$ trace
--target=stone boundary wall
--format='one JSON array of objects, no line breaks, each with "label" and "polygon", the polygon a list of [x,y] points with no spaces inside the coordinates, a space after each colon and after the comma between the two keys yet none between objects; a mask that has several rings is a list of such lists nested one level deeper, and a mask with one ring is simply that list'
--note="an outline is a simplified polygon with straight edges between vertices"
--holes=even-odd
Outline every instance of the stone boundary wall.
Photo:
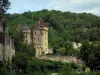
[{"label": "stone boundary wall", "polygon": [[43,56],[39,56],[36,58],[41,59],[50,60],[63,62],[73,62],[78,64],[79,62],[79,64],[83,62],[75,57],[69,56],[62,56],[50,55],[41,55]]}]

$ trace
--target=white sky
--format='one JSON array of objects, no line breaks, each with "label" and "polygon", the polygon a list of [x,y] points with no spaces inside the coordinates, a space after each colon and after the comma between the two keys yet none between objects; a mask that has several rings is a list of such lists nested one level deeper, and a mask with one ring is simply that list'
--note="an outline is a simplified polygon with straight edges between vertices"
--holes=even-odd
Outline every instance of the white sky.
[{"label": "white sky", "polygon": [[78,13],[83,12],[88,12],[89,14],[89,12],[94,14],[100,16],[100,11],[99,13],[100,7],[100,0],[8,0],[11,2],[11,6],[9,7],[12,8],[8,10],[8,13],[22,13],[26,11],[36,11],[44,9],[47,9],[52,10],[53,9],[63,11],[69,11]]}]

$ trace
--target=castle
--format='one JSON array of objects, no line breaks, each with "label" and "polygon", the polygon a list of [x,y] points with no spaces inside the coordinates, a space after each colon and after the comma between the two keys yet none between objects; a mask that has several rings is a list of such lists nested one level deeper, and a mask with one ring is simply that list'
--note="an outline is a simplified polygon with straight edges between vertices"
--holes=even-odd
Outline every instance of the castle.
[{"label": "castle", "polygon": [[48,54],[49,53],[48,50],[48,23],[43,23],[45,22],[41,19],[43,18],[39,18],[40,19],[36,22],[37,23],[30,28],[25,24],[26,25],[21,25],[19,26],[24,34],[24,43],[27,44],[32,44],[34,46],[35,50],[36,54],[35,52],[36,56],[35,54],[36,57],[42,55]]}]

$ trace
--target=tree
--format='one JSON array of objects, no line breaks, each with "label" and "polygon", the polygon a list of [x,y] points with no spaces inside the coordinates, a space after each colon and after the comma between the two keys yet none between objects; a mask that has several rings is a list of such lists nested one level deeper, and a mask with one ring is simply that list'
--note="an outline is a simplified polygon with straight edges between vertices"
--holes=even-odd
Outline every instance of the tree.
[{"label": "tree", "polygon": [[20,71],[20,70],[24,72],[24,73],[27,72],[28,66],[28,58],[26,54],[27,53],[17,53],[15,57],[13,57],[12,64],[13,64],[13,68],[17,71],[17,70]]},{"label": "tree", "polygon": [[100,70],[100,59],[99,61],[100,57],[100,42],[91,42],[93,43],[89,42],[85,42],[85,44],[84,42],[80,51],[80,56],[81,58],[88,67],[91,67],[89,68],[93,71],[96,70],[94,71]]},{"label": "tree", "polygon": [[23,32],[22,31],[18,31],[13,33],[12,37],[14,40],[14,44],[16,51],[19,51],[22,43],[23,43],[24,37]]},{"label": "tree", "polygon": [[0,12],[6,12],[6,11],[9,7],[10,6],[10,2],[7,0],[0,0]]},{"label": "tree", "polygon": [[35,49],[33,45],[21,44],[20,49],[20,51],[18,52],[25,53],[26,53],[27,57],[31,59],[31,58],[35,56]]},{"label": "tree", "polygon": [[64,55],[66,50],[65,48],[59,48],[61,49],[57,49],[56,51],[58,55]]},{"label": "tree", "polygon": [[67,63],[63,66],[63,69],[62,67],[60,71],[61,75],[71,75],[72,71],[71,64]]}]

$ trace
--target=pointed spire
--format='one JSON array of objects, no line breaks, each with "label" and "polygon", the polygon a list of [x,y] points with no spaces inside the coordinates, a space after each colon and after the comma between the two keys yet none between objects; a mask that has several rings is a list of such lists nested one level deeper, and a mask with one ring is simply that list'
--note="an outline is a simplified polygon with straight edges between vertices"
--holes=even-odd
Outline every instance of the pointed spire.
[{"label": "pointed spire", "polygon": [[44,23],[43,19],[41,18],[39,18],[38,22],[37,20],[37,25],[43,25]]}]

